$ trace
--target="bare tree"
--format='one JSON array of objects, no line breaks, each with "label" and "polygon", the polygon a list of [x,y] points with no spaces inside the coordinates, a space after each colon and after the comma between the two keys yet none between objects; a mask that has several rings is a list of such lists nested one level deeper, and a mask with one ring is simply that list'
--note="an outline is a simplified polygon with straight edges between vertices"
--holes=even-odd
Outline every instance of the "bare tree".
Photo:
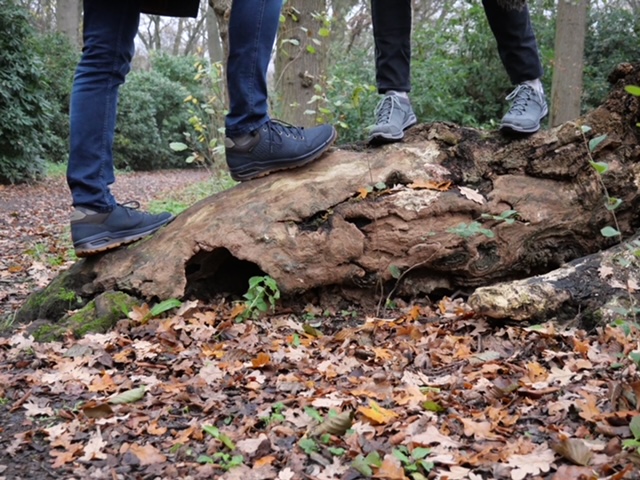
[{"label": "bare tree", "polygon": [[314,97],[322,91],[325,81],[328,47],[330,40],[330,24],[326,12],[326,0],[295,0],[287,3],[283,11],[285,20],[278,37],[276,61],[276,90],[280,96],[282,106],[285,111],[280,116],[287,121],[298,125],[311,126],[315,124],[318,114],[317,105],[311,103]]},{"label": "bare tree", "polygon": [[66,36],[72,44],[79,47],[81,44],[81,39],[80,30],[82,8],[80,0],[57,0],[56,9],[56,30]]},{"label": "bare tree", "polygon": [[559,0],[557,11],[555,44],[555,61],[552,85],[552,95],[550,119],[551,126],[556,126],[567,121],[577,118],[580,114],[580,109],[583,84],[584,51],[589,0]]}]

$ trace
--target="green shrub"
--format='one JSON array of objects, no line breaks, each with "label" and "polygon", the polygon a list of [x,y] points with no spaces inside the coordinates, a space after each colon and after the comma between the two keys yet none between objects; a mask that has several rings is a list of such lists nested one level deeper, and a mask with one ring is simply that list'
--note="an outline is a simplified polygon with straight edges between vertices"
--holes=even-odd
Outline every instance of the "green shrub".
[{"label": "green shrub", "polygon": [[45,79],[43,65],[33,48],[33,32],[30,26],[28,12],[11,0],[0,2],[0,183],[15,183],[37,178],[42,174],[44,167],[43,157],[44,146],[54,141],[53,136],[49,129],[51,118],[51,105],[41,85]]},{"label": "green shrub", "polygon": [[121,88],[116,135],[114,145],[114,159],[117,167],[138,170],[152,170],[166,168],[183,168],[187,166],[183,157],[170,149],[170,143],[183,140],[183,132],[189,130],[189,112],[184,100],[190,95],[201,95],[193,79],[196,73],[195,68],[192,63],[190,69],[186,67],[187,59],[158,54],[152,58],[152,71],[135,71],[128,75],[126,84]]},{"label": "green shrub", "polygon": [[44,63],[45,73],[45,80],[42,84],[46,96],[51,102],[51,112],[52,118],[49,124],[51,135],[46,137],[51,139],[45,145],[46,159],[51,162],[60,163],[66,162],[68,158],[69,122],[69,109],[71,92],[74,74],[80,55],[79,49],[71,44],[67,37],[59,33],[50,33],[34,37],[34,50],[40,57]]}]

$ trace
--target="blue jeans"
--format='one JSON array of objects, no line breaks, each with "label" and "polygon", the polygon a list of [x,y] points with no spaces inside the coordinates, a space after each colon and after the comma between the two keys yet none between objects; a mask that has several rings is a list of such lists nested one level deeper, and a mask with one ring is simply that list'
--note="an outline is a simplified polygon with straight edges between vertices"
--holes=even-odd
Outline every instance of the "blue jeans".
[{"label": "blue jeans", "polygon": [[[109,189],[115,180],[112,146],[114,138],[119,87],[123,84],[130,69],[140,17],[140,0],[84,0],[84,44],[83,53],[75,74],[72,91],[70,113],[70,151],[67,178],[74,206],[83,206],[102,212],[110,211],[117,205]],[[234,136],[253,131],[269,120],[266,79],[267,69],[279,22],[282,0],[237,0],[233,2],[229,30],[230,53],[227,68],[227,74],[230,108],[226,121],[227,135]]]}]

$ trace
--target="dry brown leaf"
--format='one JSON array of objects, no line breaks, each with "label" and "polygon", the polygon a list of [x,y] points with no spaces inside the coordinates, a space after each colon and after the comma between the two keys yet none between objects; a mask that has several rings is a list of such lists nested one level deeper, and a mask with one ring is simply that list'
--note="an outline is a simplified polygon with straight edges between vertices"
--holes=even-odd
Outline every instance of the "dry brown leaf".
[{"label": "dry brown leaf", "polygon": [[138,322],[142,322],[147,319],[150,315],[150,309],[147,303],[140,306],[134,306],[128,314],[127,316],[132,320]]},{"label": "dry brown leaf", "polygon": [[151,421],[147,428],[147,432],[151,435],[158,436],[164,435],[167,431],[168,429],[165,427],[160,427],[157,420]]},{"label": "dry brown leaf", "polygon": [[89,418],[97,419],[102,418],[107,418],[113,416],[114,412],[110,405],[106,403],[99,403],[95,401],[88,401],[82,408],[83,413]]},{"label": "dry brown leaf", "polygon": [[483,440],[485,439],[490,440],[495,439],[500,437],[492,432],[492,427],[490,422],[486,421],[482,421],[478,422],[471,419],[461,418],[459,416],[459,420],[463,423],[464,427],[464,435],[468,437],[474,437],[475,440]]},{"label": "dry brown leaf", "polygon": [[53,468],[59,468],[63,466],[68,463],[73,462],[78,453],[82,450],[83,446],[79,444],[71,444],[68,450],[63,451],[55,450],[50,450],[50,455],[55,458],[53,465],[52,463]]},{"label": "dry brown leaf", "polygon": [[552,478],[552,480],[595,480],[600,478],[593,469],[586,467],[567,465],[561,465],[555,473]]},{"label": "dry brown leaf", "polygon": [[160,463],[164,463],[168,458],[163,454],[155,447],[149,444],[141,445],[135,443],[130,445],[129,452],[133,453],[140,461],[141,465],[150,465]]},{"label": "dry brown leaf", "polygon": [[256,356],[256,357],[251,360],[252,366],[255,368],[262,368],[270,364],[271,362],[271,357],[267,353],[261,352]]},{"label": "dry brown leaf", "polygon": [[83,461],[88,462],[95,459],[100,461],[108,457],[104,451],[107,444],[103,439],[99,428],[90,439],[84,447],[84,453],[80,460]]},{"label": "dry brown leaf", "polygon": [[478,204],[483,205],[486,201],[485,197],[476,190],[466,187],[458,187],[462,195],[466,198]]},{"label": "dry brown leaf", "polygon": [[353,423],[353,411],[345,411],[335,416],[329,417],[324,420],[324,422],[312,429],[308,436],[320,436],[326,434],[326,433],[337,436],[342,436],[350,429]]},{"label": "dry brown leaf", "polygon": [[362,187],[357,190],[358,194],[357,199],[361,199],[362,200],[366,199],[371,190],[369,187]]},{"label": "dry brown leaf", "polygon": [[399,459],[391,454],[386,454],[380,467],[373,476],[373,478],[388,480],[409,480],[404,473],[404,468]]},{"label": "dry brown leaf", "polygon": [[511,475],[512,480],[523,480],[533,475],[537,475],[548,472],[551,464],[554,460],[555,456],[552,450],[543,446],[528,454],[524,455],[515,454],[510,456],[508,461],[508,465],[513,468]]},{"label": "dry brown leaf", "polygon": [[601,413],[600,409],[597,406],[597,400],[595,396],[585,391],[582,391],[579,393],[583,396],[584,400],[576,400],[575,403],[579,411],[579,416],[584,419],[588,421],[594,421]]},{"label": "dry brown leaf", "polygon": [[605,265],[601,265],[598,270],[600,278],[605,279],[613,275],[614,274],[614,270],[611,266]]},{"label": "dry brown leaf", "polygon": [[426,189],[438,191],[448,191],[451,186],[451,181],[439,182],[421,180],[417,180],[412,183],[408,185],[409,188],[417,190],[418,189]]},{"label": "dry brown leaf", "polygon": [[566,438],[559,441],[559,442],[551,445],[554,451],[576,465],[582,466],[586,466],[589,464],[592,457],[592,452],[580,438]]}]

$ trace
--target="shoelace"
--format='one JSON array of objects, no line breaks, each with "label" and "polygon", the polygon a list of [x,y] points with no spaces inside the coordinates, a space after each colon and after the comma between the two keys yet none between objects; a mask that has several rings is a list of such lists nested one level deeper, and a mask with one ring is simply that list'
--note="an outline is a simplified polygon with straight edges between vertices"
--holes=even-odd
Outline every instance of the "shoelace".
[{"label": "shoelace", "polygon": [[269,138],[270,144],[276,144],[274,143],[283,144],[282,136],[291,137],[295,140],[298,139],[303,140],[304,138],[303,127],[298,127],[279,120],[272,119],[266,124],[269,134]]},{"label": "shoelace", "polygon": [[141,204],[137,201],[133,200],[129,201],[127,201],[123,203],[119,203],[118,205],[126,209],[127,214],[130,216],[131,214],[131,210],[137,210],[141,208]]},{"label": "shoelace", "polygon": [[532,96],[535,92],[531,86],[524,84],[519,84],[506,98],[506,100],[509,101],[513,100],[509,112],[510,113],[516,112],[523,113],[527,107],[528,103]]},{"label": "shoelace", "polygon": [[376,124],[386,124],[390,123],[390,119],[393,113],[393,111],[396,105],[400,108],[400,103],[396,95],[387,95],[381,99],[375,109],[374,114],[376,117]]}]

